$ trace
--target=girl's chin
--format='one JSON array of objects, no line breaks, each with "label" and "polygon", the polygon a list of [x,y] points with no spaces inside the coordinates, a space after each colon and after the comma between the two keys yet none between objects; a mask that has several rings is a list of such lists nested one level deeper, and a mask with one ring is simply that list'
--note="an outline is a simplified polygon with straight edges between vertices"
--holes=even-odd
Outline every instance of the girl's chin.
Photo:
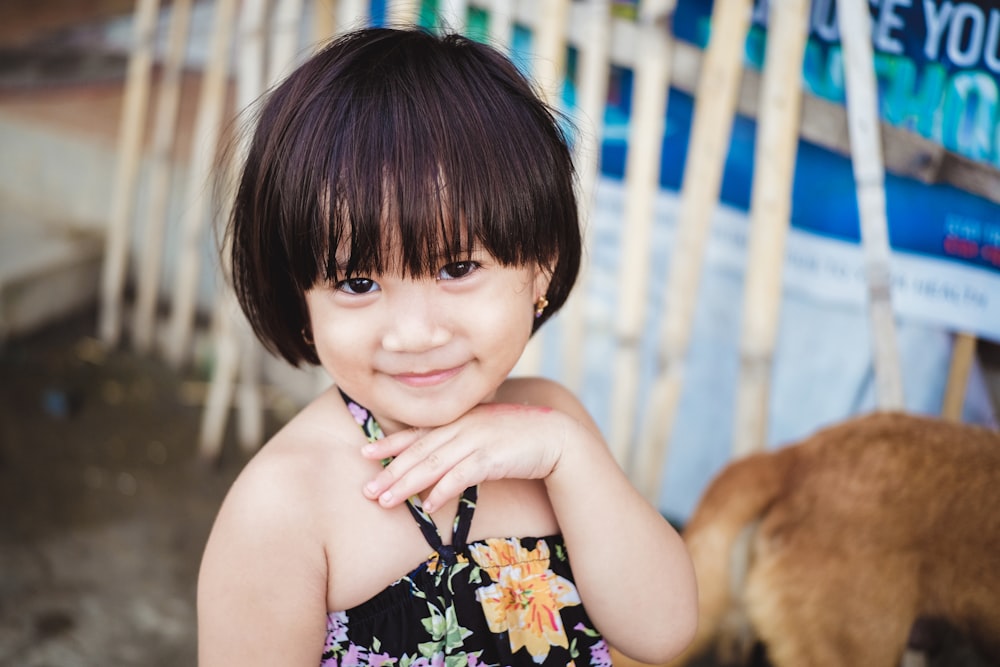
[{"label": "girl's chin", "polygon": [[[417,409],[397,411],[383,417],[386,423],[380,422],[384,432],[388,423],[390,429],[399,430],[404,430],[408,428],[417,428],[432,429],[444,426],[453,422],[477,405],[464,403],[449,409],[443,409],[438,405],[436,409],[422,410]],[[376,418],[380,417],[376,413]]]}]

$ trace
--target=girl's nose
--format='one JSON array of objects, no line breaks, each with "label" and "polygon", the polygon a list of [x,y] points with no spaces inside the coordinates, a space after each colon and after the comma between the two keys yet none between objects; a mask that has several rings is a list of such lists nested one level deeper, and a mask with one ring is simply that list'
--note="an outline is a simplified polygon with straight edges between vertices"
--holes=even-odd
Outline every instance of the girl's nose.
[{"label": "girl's nose", "polygon": [[407,290],[407,294],[399,294],[388,314],[390,320],[387,324],[382,339],[383,348],[392,352],[422,352],[442,346],[450,340],[452,335],[451,329],[447,325],[447,318],[441,307],[433,298],[421,293],[421,290]]}]

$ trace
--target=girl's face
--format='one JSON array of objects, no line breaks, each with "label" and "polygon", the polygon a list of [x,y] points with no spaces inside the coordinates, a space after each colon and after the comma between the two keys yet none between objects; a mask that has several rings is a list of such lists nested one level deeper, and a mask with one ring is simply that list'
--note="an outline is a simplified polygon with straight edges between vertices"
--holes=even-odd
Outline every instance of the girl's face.
[{"label": "girl's face", "polygon": [[531,335],[535,303],[546,292],[548,275],[534,266],[505,267],[480,248],[464,261],[441,265],[434,276],[404,277],[397,270],[380,275],[355,276],[332,283],[319,283],[305,293],[313,337],[320,361],[335,383],[356,401],[371,410],[387,434],[412,426],[433,427],[452,422],[480,402],[488,402],[516,364]]}]

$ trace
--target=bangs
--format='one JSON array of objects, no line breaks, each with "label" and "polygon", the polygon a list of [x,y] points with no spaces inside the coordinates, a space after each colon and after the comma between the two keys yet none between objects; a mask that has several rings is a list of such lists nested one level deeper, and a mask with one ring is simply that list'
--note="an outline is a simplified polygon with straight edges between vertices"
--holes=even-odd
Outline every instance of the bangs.
[{"label": "bangs", "polygon": [[[435,274],[442,264],[466,258],[474,245],[480,245],[503,265],[550,264],[558,253],[559,239],[539,232],[540,224],[566,214],[553,209],[553,190],[569,188],[572,198],[572,183],[555,183],[570,159],[562,135],[548,110],[537,103],[530,88],[506,61],[493,62],[457,39],[436,40],[418,33],[387,48],[377,42],[365,44],[353,57],[353,67],[338,80],[338,90],[320,91],[299,111],[303,120],[286,139],[293,153],[308,155],[301,172],[281,186],[283,199],[316,203],[311,212],[282,221],[302,242],[288,247],[291,266],[301,268],[295,282],[307,289],[317,281],[363,274],[393,272],[414,276]],[[496,68],[502,67],[510,85],[504,96],[496,95]],[[467,58],[454,58],[455,49],[469,51]]]}]

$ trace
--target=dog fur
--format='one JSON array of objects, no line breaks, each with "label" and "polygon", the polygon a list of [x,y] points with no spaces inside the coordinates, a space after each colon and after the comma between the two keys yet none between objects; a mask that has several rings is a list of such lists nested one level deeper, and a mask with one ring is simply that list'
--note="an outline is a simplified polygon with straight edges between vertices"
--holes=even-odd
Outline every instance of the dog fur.
[{"label": "dog fur", "polygon": [[854,419],[820,432],[798,444],[731,462],[709,485],[683,534],[694,562],[699,590],[699,630],[693,645],[675,664],[683,664],[717,644],[746,652],[756,637],[765,644],[768,661],[776,667],[898,667],[912,627],[918,618],[941,619],[965,635],[992,664],[1000,665],[1000,433],[976,427],[898,413],[881,413]]}]

